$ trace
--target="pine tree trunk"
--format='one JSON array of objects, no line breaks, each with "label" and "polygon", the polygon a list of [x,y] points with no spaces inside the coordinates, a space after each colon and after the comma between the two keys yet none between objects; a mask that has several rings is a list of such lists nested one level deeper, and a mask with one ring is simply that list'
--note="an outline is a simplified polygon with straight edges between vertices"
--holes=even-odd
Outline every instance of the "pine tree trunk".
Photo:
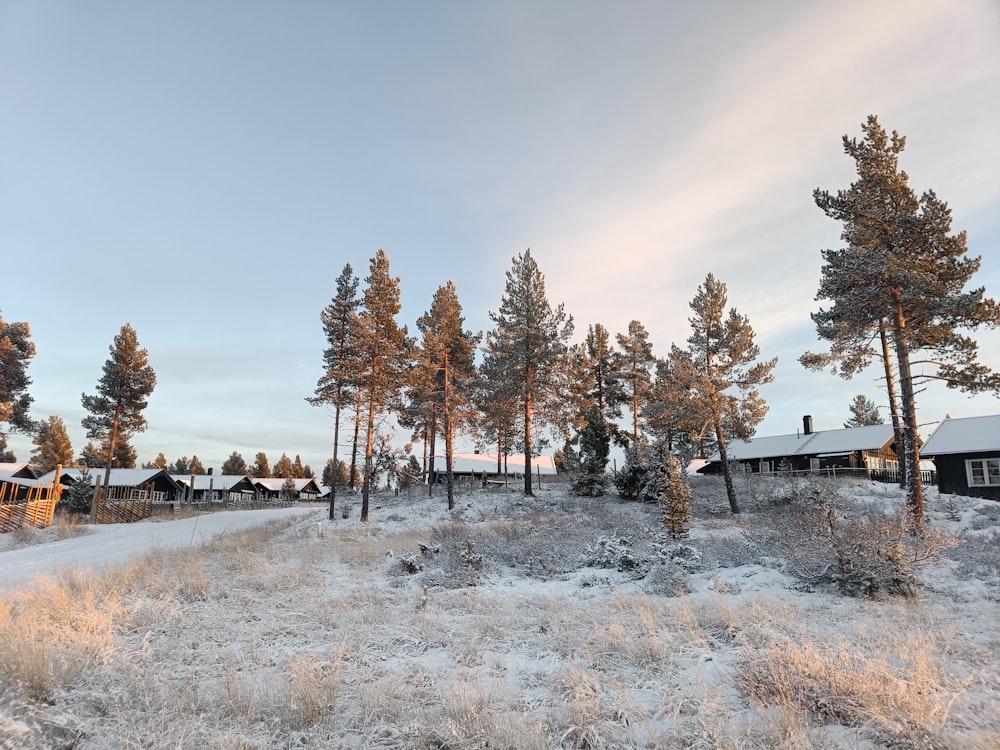
[{"label": "pine tree trunk", "polygon": [[919,464],[919,442],[912,374],[910,365],[906,326],[906,321],[897,297],[894,312],[894,328],[893,337],[895,342],[900,384],[904,442],[904,469],[906,473],[906,500],[911,516],[918,525],[923,523],[924,500],[922,490],[922,479]]},{"label": "pine tree trunk", "polygon": [[337,480],[339,472],[338,462],[337,464],[340,425],[341,403],[341,396],[339,392],[336,399],[335,414],[334,441],[333,442],[333,467],[334,471],[331,483],[329,507],[329,520],[335,519],[335,505]]},{"label": "pine tree trunk", "polygon": [[356,489],[357,483],[357,460],[362,402],[362,390],[358,389],[356,401],[354,427],[352,446],[352,451],[349,482],[349,487],[352,491]]},{"label": "pine tree trunk", "polygon": [[714,424],[723,471],[727,494],[732,514],[739,514],[740,510],[737,499],[730,465],[726,449],[725,438],[722,431],[721,420],[715,417]]},{"label": "pine tree trunk", "polygon": [[902,452],[905,440],[902,425],[900,418],[893,371],[884,318],[879,323],[879,329],[882,351],[882,357],[884,366],[891,417],[895,439],[897,458],[899,467],[899,481],[900,487],[906,487],[906,468],[905,457],[898,455]]},{"label": "pine tree trunk", "polygon": [[372,464],[375,414],[375,394],[369,394],[369,405],[366,432],[366,442],[364,472],[362,488],[362,504],[360,521],[368,522],[370,491],[371,493]]},{"label": "pine tree trunk", "polygon": [[121,407],[119,402],[115,408],[109,440],[108,456],[106,462],[104,481],[105,493],[105,497],[107,494],[111,470],[114,459],[114,454],[117,441],[119,426]]},{"label": "pine tree trunk", "polygon": [[454,509],[453,455],[453,430],[451,416],[450,387],[450,371],[448,354],[446,351],[445,355],[444,372],[443,411],[445,439],[446,479],[448,506],[449,511]]},{"label": "pine tree trunk", "polygon": [[[436,413],[432,417],[429,432],[430,455],[429,464],[429,476],[436,479],[435,474],[436,432],[437,434]],[[428,497],[432,497],[434,482],[428,481]]]},{"label": "pine tree trunk", "polygon": [[526,391],[524,403],[524,456],[525,460],[524,489],[524,494],[528,496],[533,496],[531,470],[531,428],[532,406],[532,395],[530,389]]}]

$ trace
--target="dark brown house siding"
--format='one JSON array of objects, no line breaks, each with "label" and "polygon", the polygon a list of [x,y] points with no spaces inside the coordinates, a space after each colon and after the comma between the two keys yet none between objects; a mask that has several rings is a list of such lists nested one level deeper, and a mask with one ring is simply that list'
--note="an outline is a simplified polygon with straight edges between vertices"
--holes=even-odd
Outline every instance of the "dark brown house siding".
[{"label": "dark brown house siding", "polygon": [[938,488],[941,493],[954,494],[1000,500],[1000,486],[995,485],[983,486],[970,486],[965,463],[970,460],[1000,460],[1000,451],[984,452],[940,455],[934,457],[937,475]]}]

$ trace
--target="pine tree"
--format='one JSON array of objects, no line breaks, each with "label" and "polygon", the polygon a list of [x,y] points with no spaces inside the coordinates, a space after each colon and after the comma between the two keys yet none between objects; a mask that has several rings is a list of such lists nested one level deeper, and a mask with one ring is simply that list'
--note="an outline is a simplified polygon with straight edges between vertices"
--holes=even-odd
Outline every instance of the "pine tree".
[{"label": "pine tree", "polygon": [[[109,438],[104,438],[96,446],[92,441],[87,443],[81,453],[77,463],[93,468],[106,468],[110,451]],[[123,435],[116,443],[113,452],[113,465],[117,468],[134,468],[138,458],[137,451]]]},{"label": "pine tree", "polygon": [[271,470],[271,476],[278,478],[285,478],[294,477],[294,470],[292,462],[285,452],[274,464]]},{"label": "pine tree", "polygon": [[661,488],[659,497],[662,503],[662,517],[665,527],[672,538],[678,539],[687,537],[692,516],[692,490],[688,483],[682,467],[677,457],[670,453],[667,465],[660,469]]},{"label": "pine tree", "polygon": [[412,356],[413,341],[407,336],[407,327],[398,325],[396,318],[400,310],[399,278],[390,276],[389,261],[381,248],[371,261],[358,326],[358,349],[364,353],[362,367],[358,372],[357,382],[363,396],[365,435],[365,466],[362,490],[361,522],[368,522],[377,421],[389,410],[397,411],[401,409],[400,400],[407,378]]},{"label": "pine tree", "polygon": [[[6,323],[0,314],[0,426],[7,424],[12,431],[29,433],[33,431],[34,425],[28,413],[32,400],[28,392],[31,380],[27,373],[28,366],[35,353],[34,343],[30,339],[30,329],[28,324],[24,322]],[[5,437],[7,433],[0,428],[0,437]]]},{"label": "pine tree", "polygon": [[222,465],[221,472],[224,475],[244,475],[248,473],[248,467],[244,459],[240,453],[234,450]]},{"label": "pine tree", "polygon": [[754,342],[755,334],[747,318],[732,308],[725,313],[728,298],[726,285],[709,273],[690,304],[694,315],[689,319],[692,329],[686,352],[674,346],[669,359],[668,376],[677,401],[687,403],[685,425],[690,433],[698,440],[708,431],[713,431],[723,470],[731,512],[740,513],[726,447],[730,437],[748,441],[767,411],[767,406],[757,390],[757,386],[771,382],[777,358],[758,363],[759,350]]},{"label": "pine tree", "polygon": [[634,320],[629,323],[627,334],[617,334],[617,341],[620,351],[616,357],[618,376],[626,391],[625,399],[630,403],[633,423],[632,440],[634,445],[638,445],[640,416],[651,386],[651,374],[656,361],[653,355],[648,332],[639,321]]},{"label": "pine tree", "polygon": [[133,433],[146,431],[147,422],[142,413],[148,404],[148,399],[156,385],[155,372],[148,362],[148,350],[139,347],[136,332],[129,324],[124,324],[109,350],[111,355],[104,365],[102,378],[98,381],[96,395],[82,395],[82,405],[89,414],[81,421],[89,439],[107,440],[107,447],[104,486],[107,485],[114,459],[119,456],[115,450],[120,439],[126,442]]},{"label": "pine tree", "polygon": [[851,415],[850,419],[843,424],[845,428],[883,424],[877,405],[863,394],[857,394],[849,406]]},{"label": "pine tree", "polygon": [[578,464],[579,474],[573,484],[573,493],[583,496],[596,497],[605,495],[608,480],[606,471],[610,453],[611,435],[600,409],[595,403],[587,413],[586,424],[580,435]]},{"label": "pine tree", "polygon": [[[326,405],[332,407],[334,416],[333,461],[338,462],[341,419],[343,412],[347,405],[354,402],[359,393],[355,379],[355,375],[360,366],[361,352],[356,348],[359,322],[358,312],[361,302],[357,297],[358,281],[350,264],[346,264],[336,280],[336,293],[330,304],[323,309],[320,315],[327,343],[323,356],[324,374],[319,380],[313,397],[306,400],[315,405]],[[330,485],[329,519],[335,519],[336,487],[336,483]],[[355,455],[357,446],[357,430],[355,430],[354,447]]]},{"label": "pine tree", "polygon": [[513,452],[519,421],[519,397],[515,385],[502,369],[503,362],[486,355],[479,368],[474,398],[476,413],[474,418],[480,447],[488,449],[490,445],[495,445],[497,460],[496,474],[505,473],[505,458]]},{"label": "pine tree", "polygon": [[190,459],[186,456],[181,456],[174,462],[168,470],[170,474],[182,475],[191,474],[190,468],[191,464]]},{"label": "pine tree", "polygon": [[94,481],[87,465],[82,464],[78,478],[68,488],[66,493],[68,506],[68,510],[72,513],[85,514],[90,513],[94,494]]},{"label": "pine tree", "polygon": [[514,257],[512,268],[506,274],[507,281],[499,312],[489,314],[497,327],[487,336],[485,362],[505,377],[517,399],[522,422],[525,463],[524,495],[532,495],[532,455],[539,425],[545,423],[564,424],[567,386],[566,368],[567,342],[573,331],[572,318],[566,314],[562,304],[553,310],[546,297],[544,278],[529,251]]},{"label": "pine tree", "polygon": [[255,478],[268,478],[272,477],[271,468],[266,453],[262,452],[258,452],[255,457],[255,462],[251,469]]},{"label": "pine tree", "polygon": [[433,413],[441,418],[440,431],[445,441],[445,462],[448,509],[454,509],[454,479],[453,475],[454,433],[456,426],[470,419],[470,406],[475,386],[476,371],[474,357],[481,335],[472,333],[463,329],[464,317],[454,284],[450,280],[435,293],[430,310],[418,319],[417,326],[422,335],[418,358],[418,370],[422,372],[426,401],[430,402]]},{"label": "pine tree", "polygon": [[710,421],[710,416],[693,411],[689,392],[677,387],[677,382],[671,372],[672,363],[681,361],[679,366],[683,368],[688,357],[686,353],[674,346],[667,358],[656,362],[656,374],[650,389],[644,412],[646,430],[653,436],[653,443],[663,454],[675,454],[682,463],[688,463],[696,456],[706,457],[708,452],[715,444],[714,438],[704,432],[703,425]]},{"label": "pine tree", "polygon": [[13,451],[9,451],[7,439],[5,434],[0,433],[0,463],[16,463],[17,461],[16,455]]},{"label": "pine tree", "polygon": [[83,467],[99,467],[103,468],[102,464],[104,463],[107,454],[103,452],[100,447],[89,441],[81,451],[77,462]]},{"label": "pine tree", "polygon": [[[979,363],[977,343],[964,332],[983,326],[1000,326],[1000,305],[984,295],[984,288],[966,290],[982,259],[967,257],[965,232],[952,234],[950,209],[930,190],[917,197],[908,184],[908,175],[899,169],[898,159],[906,140],[894,131],[890,138],[873,114],[864,124],[862,140],[843,137],[844,152],[854,160],[859,178],[846,189],[833,194],[817,188],[813,199],[826,215],[842,223],[842,249],[822,251],[824,262],[817,300],[829,300],[832,305],[813,314],[819,336],[832,342],[830,355],[846,359],[860,351],[862,363],[866,352],[856,338],[871,335],[883,325],[891,340],[899,383],[903,452],[908,507],[916,523],[922,522],[924,504],[919,463],[919,436],[915,394],[926,380],[936,380],[967,393],[1000,392],[1000,375]],[[912,370],[920,351],[928,354],[919,373]]]},{"label": "pine tree", "polygon": [[335,485],[346,486],[348,482],[348,468],[344,462],[338,459],[335,463],[332,458],[328,459],[321,476],[321,483],[325,486],[332,488]]},{"label": "pine tree", "polygon": [[61,417],[53,415],[45,419],[41,420],[33,437],[33,442],[36,447],[32,452],[31,463],[44,473],[54,470],[59,466],[68,467],[73,465],[74,451],[64,423]]}]

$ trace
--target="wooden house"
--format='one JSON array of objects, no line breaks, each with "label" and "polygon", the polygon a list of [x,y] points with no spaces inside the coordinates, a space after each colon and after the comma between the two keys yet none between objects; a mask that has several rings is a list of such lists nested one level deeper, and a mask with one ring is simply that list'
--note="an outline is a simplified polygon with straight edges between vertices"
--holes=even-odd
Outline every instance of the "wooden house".
[{"label": "wooden house", "polygon": [[[185,491],[165,470],[155,469],[111,469],[107,490],[109,499],[127,500],[136,499],[147,494],[154,504],[182,502],[185,496]],[[63,468],[59,480],[65,488],[80,481],[82,470],[78,468]],[[103,468],[92,468],[89,472],[91,481],[103,483],[105,471]],[[49,482],[55,475],[55,470],[39,477],[39,481]]]},{"label": "wooden house", "polygon": [[191,475],[183,475],[173,474],[172,478],[185,489],[187,502],[197,503],[225,503],[243,505],[253,501],[257,494],[251,477],[247,475],[215,475],[211,474]]},{"label": "wooden house", "polygon": [[26,497],[30,489],[35,487],[39,484],[36,470],[28,463],[11,463],[5,462],[0,464],[0,499],[4,502],[16,501]]},{"label": "wooden house", "polygon": [[315,478],[296,478],[292,480],[295,488],[290,497],[286,497],[284,488],[287,478],[273,477],[275,478],[253,478],[252,481],[255,489],[262,498],[269,499],[302,500],[310,501],[320,498],[320,488]]},{"label": "wooden house", "polygon": [[[806,415],[803,419],[803,430],[794,434],[755,438],[748,441],[733,440],[727,444],[727,457],[742,466],[745,471],[765,474],[780,471],[842,473],[853,473],[884,481],[895,481],[898,476],[899,461],[894,447],[895,436],[891,425],[876,425],[820,431],[813,430],[812,417]],[[717,451],[698,471],[705,474],[721,473],[720,457]]]},{"label": "wooden house", "polygon": [[921,458],[932,458],[935,464],[938,488],[941,493],[956,494],[1000,500],[1000,415],[945,419],[935,429],[921,449]]},{"label": "wooden house", "polygon": [[[513,454],[499,458],[495,455],[480,453],[453,453],[452,475],[456,477],[473,477],[494,478],[503,476],[512,477],[523,477],[525,469],[525,458],[523,454]],[[532,456],[532,474],[536,476],[555,476],[557,472],[553,458],[545,455]],[[446,482],[446,457],[442,454],[436,454],[434,458],[434,472],[430,478],[431,482]]]}]

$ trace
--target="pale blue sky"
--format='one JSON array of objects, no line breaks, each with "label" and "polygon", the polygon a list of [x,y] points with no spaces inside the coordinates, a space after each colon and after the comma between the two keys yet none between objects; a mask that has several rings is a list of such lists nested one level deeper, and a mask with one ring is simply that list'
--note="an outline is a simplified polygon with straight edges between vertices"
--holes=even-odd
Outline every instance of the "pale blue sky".
[{"label": "pale blue sky", "polygon": [[[63,2],[0,0],[0,249],[6,270],[0,304],[5,320],[29,322],[38,352],[30,368],[35,417],[63,416],[77,452],[84,446],[80,394],[93,392],[112,339],[125,321],[134,326],[160,381],[147,409],[150,430],[134,440],[141,460],[195,454],[217,468],[230,452],[300,455],[318,471],[330,453],[331,419],[305,402],[320,374],[323,339],[318,317],[345,262],[363,279],[376,249],[384,247],[402,287],[402,322],[414,327],[439,285],[454,280],[471,329],[489,328],[513,256],[530,247],[546,278],[549,298],[575,316],[578,340],[593,322],[620,333],[633,318],[647,326],[658,355],[688,337],[688,302],[709,271],[728,283],[731,303],[754,324],[763,356],[780,356],[775,383],[763,389],[771,410],[757,434],[793,433],[808,412],[819,430],[840,427],[855,392],[883,401],[874,372],[849,381],[801,369],[797,356],[818,346],[811,320],[823,248],[839,246],[839,226],[813,205],[811,191],[847,187],[854,173],[840,136],[857,136],[869,112],[909,138],[902,162],[916,191],[932,188],[954,209],[954,228],[967,230],[970,252],[984,256],[977,282],[1000,296],[1000,6],[993,0],[645,2]],[[918,401],[922,421],[1000,411],[993,396],[967,397],[932,385]],[[979,334],[985,361],[1000,369],[1000,333]],[[27,460],[31,442],[15,436],[10,444]]]}]

